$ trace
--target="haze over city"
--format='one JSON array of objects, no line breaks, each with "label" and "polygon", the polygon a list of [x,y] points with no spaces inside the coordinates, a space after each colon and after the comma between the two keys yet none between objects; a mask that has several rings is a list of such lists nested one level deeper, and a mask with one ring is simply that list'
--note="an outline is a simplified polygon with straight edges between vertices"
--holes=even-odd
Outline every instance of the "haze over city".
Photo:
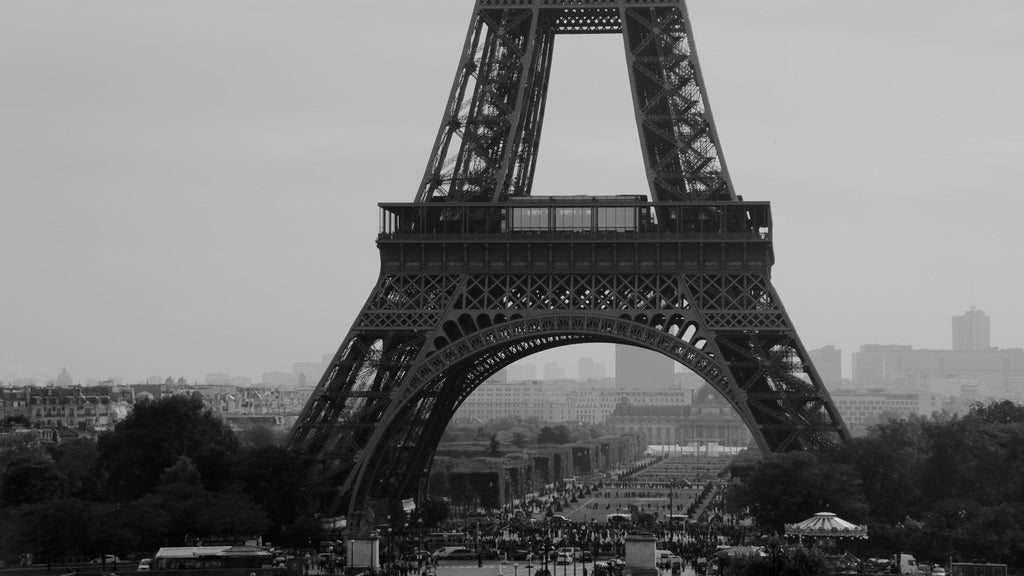
[{"label": "haze over city", "polygon": [[[430,150],[463,40],[471,2],[351,2],[296,5],[236,1],[190,6],[176,3],[46,2],[11,0],[0,5],[0,256],[4,278],[0,310],[0,381],[21,376],[51,378],[65,366],[78,378],[118,375],[131,382],[159,373],[196,379],[211,371],[258,376],[336,349],[377,277],[377,201],[412,201]],[[733,182],[744,199],[771,201],[775,223],[774,282],[807,348],[836,344],[847,356],[863,343],[902,343],[924,348],[950,348],[950,317],[976,304],[992,317],[992,346],[1020,348],[1024,306],[1018,296],[1022,275],[1015,258],[1024,152],[1024,78],[1018,72],[1024,41],[1018,31],[1024,5],[1008,1],[815,3],[693,0],[689,3],[710,100]],[[638,194],[647,192],[619,36],[558,38],[535,194]],[[576,352],[572,348],[529,359],[533,364],[561,359],[573,371]]]}]

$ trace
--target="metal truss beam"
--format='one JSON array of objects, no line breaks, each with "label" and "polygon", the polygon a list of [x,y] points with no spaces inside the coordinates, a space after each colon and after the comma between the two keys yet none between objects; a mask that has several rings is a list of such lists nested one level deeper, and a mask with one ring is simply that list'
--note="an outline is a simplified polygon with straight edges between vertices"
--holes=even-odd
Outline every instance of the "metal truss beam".
[{"label": "metal truss beam", "polygon": [[[469,394],[490,375],[517,360],[542,350],[575,343],[604,342],[634,345],[663,353],[700,375],[733,405],[765,452],[821,448],[846,440],[848,435],[766,275],[750,274],[464,274],[442,275],[382,275],[355,326],[361,326],[342,347],[293,431],[292,446],[318,457],[314,479],[329,510],[357,515],[382,498],[416,496],[433,452],[449,419]],[[369,318],[380,318],[381,311],[427,304],[439,313],[430,328],[395,332],[390,324],[370,326]],[[737,316],[770,313],[761,330],[736,330]],[[339,420],[354,425],[339,428]],[[406,310],[415,316],[423,310]]]},{"label": "metal truss beam", "polygon": [[623,34],[636,118],[652,200],[735,200],[709,106],[685,6],[678,0],[641,2],[480,0],[477,4],[439,131],[415,201],[499,201],[530,195],[536,166],[555,37],[559,34]]}]

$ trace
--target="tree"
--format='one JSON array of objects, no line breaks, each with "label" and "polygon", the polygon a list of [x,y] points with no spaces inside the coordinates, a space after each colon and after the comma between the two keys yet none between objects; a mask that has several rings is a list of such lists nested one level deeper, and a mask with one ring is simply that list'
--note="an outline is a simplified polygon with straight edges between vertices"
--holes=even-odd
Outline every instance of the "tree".
[{"label": "tree", "polygon": [[202,479],[203,486],[208,490],[216,492],[230,487],[233,483],[236,454],[229,447],[219,444],[210,444],[199,448],[191,454],[191,458]]},{"label": "tree", "polygon": [[174,465],[166,469],[161,477],[161,484],[165,485],[178,483],[199,486],[202,484],[200,474],[188,456],[181,456]]},{"label": "tree", "polygon": [[2,482],[0,486],[0,499],[6,506],[16,506],[24,504],[30,504],[60,498],[65,490],[66,478],[61,474],[53,460],[43,455],[23,455],[17,457],[9,463],[4,471]]},{"label": "tree", "polygon": [[239,434],[239,438],[243,446],[251,448],[262,448],[270,446],[281,445],[283,440],[274,430],[265,425],[255,425],[242,430]]},{"label": "tree", "polygon": [[447,502],[437,499],[428,499],[419,504],[419,518],[422,519],[424,527],[430,528],[441,525],[448,520],[450,513],[450,508]]},{"label": "tree", "polygon": [[501,448],[500,443],[495,435],[492,435],[489,442],[488,447],[488,456],[497,457],[501,455]]},{"label": "tree", "polygon": [[2,534],[2,549],[6,551],[27,550],[35,551],[37,560],[64,561],[70,556],[92,554],[90,539],[82,537],[95,531],[91,504],[77,499],[44,501],[15,508],[0,524],[0,534]]},{"label": "tree", "polygon": [[453,475],[451,482],[453,490],[451,495],[452,503],[460,507],[462,513],[468,513],[474,502],[477,496],[470,479],[466,474]]},{"label": "tree", "polygon": [[238,440],[230,429],[204,406],[198,398],[173,396],[165,399],[139,402],[131,414],[117,425],[114,431],[100,436],[98,447],[101,467],[108,477],[108,494],[115,499],[126,500],[141,496],[157,486],[165,469],[172,466],[182,456],[194,457],[204,448],[211,451],[221,450],[229,456],[238,452]]},{"label": "tree", "polygon": [[[854,439],[847,444],[838,448],[836,452],[829,457],[830,461],[846,464],[853,468],[860,479],[865,499],[869,504],[871,514],[876,520],[894,523],[902,520],[915,508],[920,496],[920,486],[914,466],[914,462],[919,457],[909,452],[918,449],[898,442],[887,442],[875,437],[863,437]],[[906,426],[896,422],[893,426]]]},{"label": "tree", "polygon": [[564,425],[558,425],[554,427],[545,426],[541,428],[537,438],[537,443],[542,444],[557,444],[562,445],[572,443],[573,439],[572,435],[568,428]]},{"label": "tree", "polygon": [[323,522],[316,518],[309,516],[301,516],[285,529],[287,544],[296,548],[305,547],[312,542],[319,542],[326,539],[327,535],[323,527]]},{"label": "tree", "polygon": [[263,508],[274,527],[282,527],[293,523],[306,512],[306,502],[302,496],[304,478],[302,472],[306,467],[301,457],[278,446],[270,446],[262,448],[246,450],[239,457],[236,472],[242,490],[251,497],[254,502]]},{"label": "tree", "polygon": [[160,509],[166,513],[168,522],[164,536],[167,541],[185,544],[186,534],[247,537],[265,532],[270,526],[267,515],[247,494],[231,490],[212,493],[195,484],[176,482],[159,486],[156,490],[133,503],[137,506]]},{"label": "tree", "polygon": [[785,523],[798,522],[818,512],[831,511],[851,521],[858,522],[866,518],[868,509],[856,471],[847,465],[828,462],[820,462],[815,454],[806,452],[796,452],[770,455],[748,471],[746,476],[738,477],[739,482],[730,485],[728,497],[735,506],[748,508],[761,526],[771,531],[782,532]]},{"label": "tree", "polygon": [[45,455],[38,434],[33,431],[26,431],[0,435],[0,473],[4,470],[11,461],[20,456],[35,455]]},{"label": "tree", "polygon": [[972,403],[969,408],[969,413],[963,420],[970,422],[981,422],[989,424],[1019,424],[1024,423],[1024,405],[1019,405],[1009,400],[1005,400],[997,402],[993,402],[987,405],[979,402]]},{"label": "tree", "polygon": [[14,415],[6,416],[0,424],[0,430],[8,430],[13,429],[16,425],[25,428],[29,428],[31,425],[29,418],[23,414],[16,414]]},{"label": "tree", "polygon": [[97,444],[95,440],[87,438],[80,438],[52,445],[47,447],[48,454],[54,460],[59,471],[66,479],[66,490],[69,497],[88,499],[93,499],[101,494],[101,483],[96,472],[98,460]]},{"label": "tree", "polygon": [[529,443],[526,435],[521,432],[513,432],[511,443],[516,447],[520,449],[526,447]]}]

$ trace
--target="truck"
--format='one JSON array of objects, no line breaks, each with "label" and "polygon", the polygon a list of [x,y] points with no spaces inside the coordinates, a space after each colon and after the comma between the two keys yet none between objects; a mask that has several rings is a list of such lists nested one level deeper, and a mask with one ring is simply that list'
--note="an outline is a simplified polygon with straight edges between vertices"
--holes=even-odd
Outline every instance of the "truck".
[{"label": "truck", "polygon": [[921,575],[925,574],[925,571],[919,567],[917,562],[914,556],[909,554],[893,554],[893,564],[898,567],[897,573],[903,575]]}]

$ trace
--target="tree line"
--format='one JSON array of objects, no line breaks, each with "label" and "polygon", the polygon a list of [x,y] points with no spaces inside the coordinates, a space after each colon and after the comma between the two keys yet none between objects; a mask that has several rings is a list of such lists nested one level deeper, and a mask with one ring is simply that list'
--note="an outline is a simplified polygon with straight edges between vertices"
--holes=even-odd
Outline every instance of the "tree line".
[{"label": "tree line", "polygon": [[520,449],[538,444],[558,444],[562,445],[591,440],[602,436],[615,434],[614,430],[603,424],[568,423],[564,424],[547,425],[534,418],[504,417],[481,423],[452,422],[446,429],[442,437],[442,443],[487,442],[494,438],[501,446],[509,446]]},{"label": "tree line", "polygon": [[11,435],[0,451],[0,558],[15,558],[30,551],[38,561],[58,563],[101,553],[149,553],[164,545],[184,544],[191,536],[253,537],[260,535],[277,545],[314,546],[323,536],[320,522],[313,517],[303,496],[301,472],[305,467],[299,457],[274,444],[269,429],[258,429],[237,435],[205,407],[200,397],[174,396],[165,399],[139,402],[129,416],[96,440],[81,439],[43,446],[31,435]]},{"label": "tree line", "polygon": [[869,428],[868,435],[820,453],[800,452],[772,455],[755,462],[736,462],[731,466],[732,480],[726,494],[726,508],[732,512],[749,512],[763,531],[781,533],[785,523],[796,523],[818,512],[830,511],[849,521],[868,525],[869,540],[859,545],[866,552],[890,553],[899,549],[925,559],[983,559],[1024,566],[1024,407],[1004,400],[986,405],[975,403],[964,417],[938,413],[929,418],[917,417],[889,421]]}]

